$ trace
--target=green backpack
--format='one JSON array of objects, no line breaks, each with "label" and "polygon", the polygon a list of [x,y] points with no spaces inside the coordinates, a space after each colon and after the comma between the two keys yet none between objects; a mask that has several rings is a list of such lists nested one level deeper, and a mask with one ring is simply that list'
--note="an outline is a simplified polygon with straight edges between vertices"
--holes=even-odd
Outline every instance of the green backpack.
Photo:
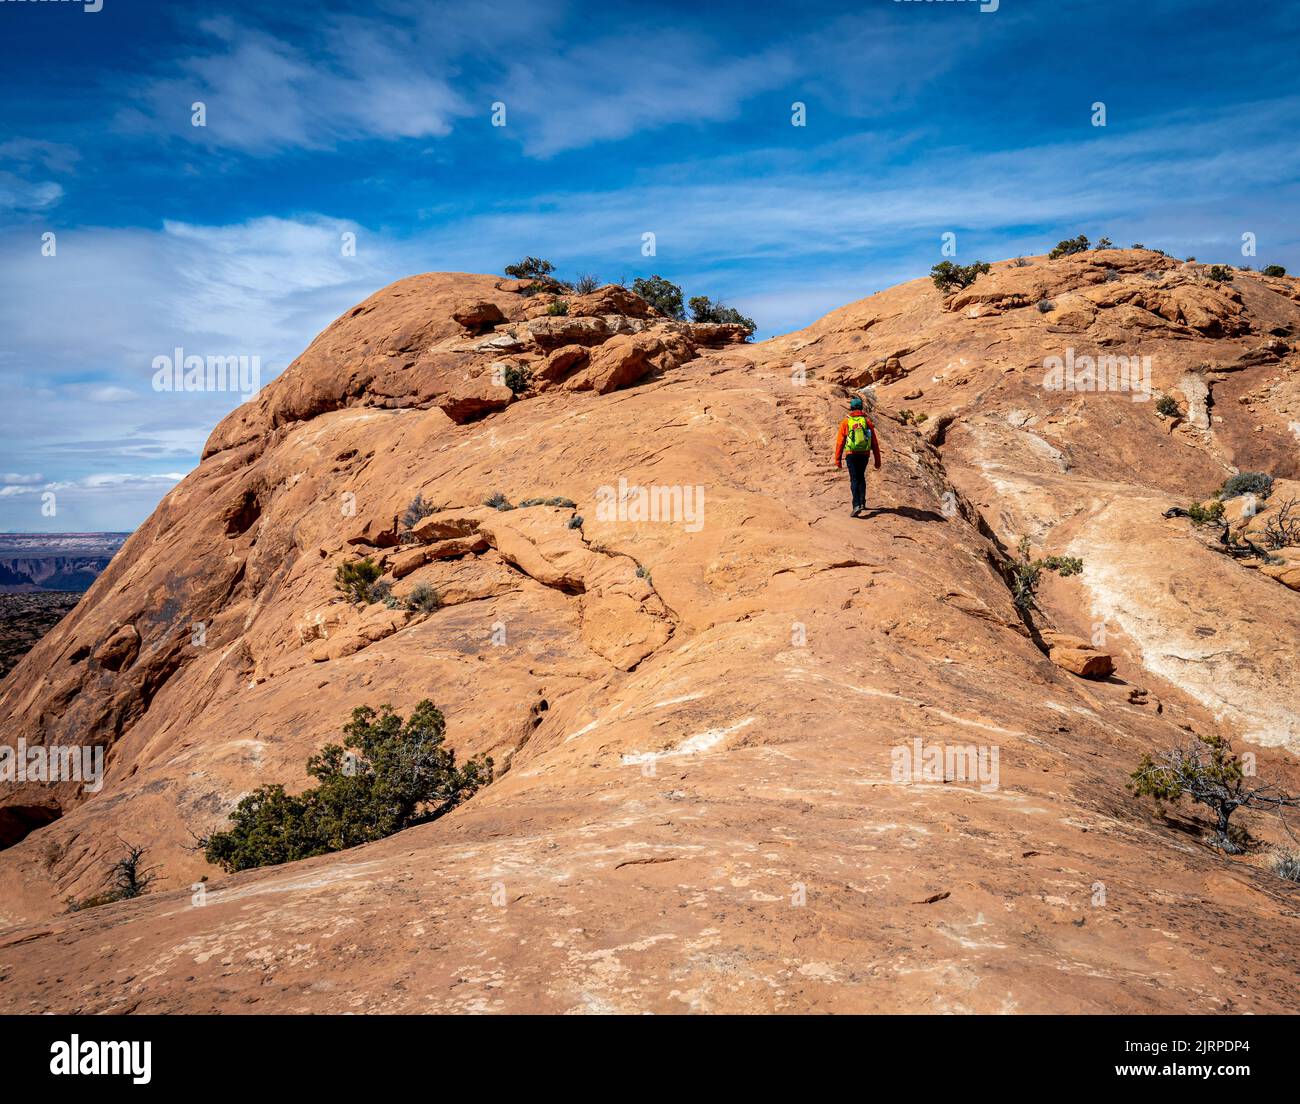
[{"label": "green backpack", "polygon": [[869,452],[871,448],[872,430],[864,414],[849,414],[848,419],[848,430],[845,443],[846,451],[853,453]]}]

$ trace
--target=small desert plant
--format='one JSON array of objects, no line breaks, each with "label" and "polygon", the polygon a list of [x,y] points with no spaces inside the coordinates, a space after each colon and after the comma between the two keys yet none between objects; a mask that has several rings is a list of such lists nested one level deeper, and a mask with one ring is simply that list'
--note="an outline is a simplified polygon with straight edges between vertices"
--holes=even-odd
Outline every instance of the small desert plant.
[{"label": "small desert plant", "polygon": [[384,570],[369,557],[339,565],[335,572],[335,586],[347,599],[355,604],[366,604],[382,600],[387,594],[386,585],[378,582]]},{"label": "small desert plant", "polygon": [[1219,498],[1225,500],[1245,494],[1253,494],[1262,499],[1267,498],[1272,490],[1273,478],[1270,474],[1255,472],[1242,472],[1227,479],[1217,494]]},{"label": "small desert plant", "polygon": [[578,277],[574,283],[574,290],[576,294],[583,295],[590,294],[597,290],[600,285],[596,276],[592,274],[583,274]]},{"label": "small desert plant", "polygon": [[1176,400],[1171,396],[1166,394],[1161,396],[1157,401],[1155,405],[1155,411],[1159,416],[1170,418],[1180,416],[1180,408]]},{"label": "small desert plant", "polygon": [[930,274],[936,288],[945,293],[953,288],[962,289],[972,285],[978,277],[991,271],[991,264],[978,261],[966,266],[957,265],[950,261],[944,261],[932,267]]},{"label": "small desert plant", "polygon": [[1231,815],[1239,808],[1269,808],[1280,814],[1284,808],[1300,806],[1300,796],[1289,795],[1270,783],[1253,788],[1247,785],[1244,770],[1227,739],[1216,735],[1197,736],[1186,746],[1174,748],[1157,759],[1146,753],[1130,778],[1130,789],[1135,795],[1153,797],[1158,807],[1185,797],[1210,809],[1215,817],[1214,843],[1229,854],[1242,854],[1245,833],[1230,824]]},{"label": "small desert plant", "polygon": [[1288,881],[1300,883],[1300,851],[1282,849],[1278,849],[1271,856],[1269,865],[1271,870],[1278,876]]},{"label": "small desert plant", "polygon": [[567,301],[563,299],[556,299],[548,305],[546,312],[547,316],[567,316],[569,312],[569,306]]},{"label": "small desert plant", "polygon": [[1300,516],[1294,512],[1299,504],[1296,499],[1290,499],[1275,508],[1267,517],[1263,536],[1265,546],[1273,551],[1287,547],[1300,546]]},{"label": "small desert plant", "polygon": [[682,288],[656,274],[648,279],[639,278],[633,281],[632,291],[665,316],[678,320],[685,320]]},{"label": "small desert plant", "polygon": [[1077,237],[1060,241],[1050,252],[1048,257],[1052,260],[1086,251],[1090,248],[1089,239],[1082,234]]},{"label": "small desert plant", "polygon": [[503,374],[503,381],[513,394],[518,395],[525,392],[530,388],[532,380],[531,371],[527,366],[507,365]]},{"label": "small desert plant", "polygon": [[1094,247],[1096,250],[1109,249],[1113,248],[1113,242],[1107,237],[1102,236],[1098,241]]},{"label": "small desert plant", "polygon": [[76,911],[118,901],[132,899],[143,895],[155,877],[143,868],[144,847],[122,843],[125,853],[111,865],[107,881],[107,889],[103,892],[80,901],[69,903],[69,911]]},{"label": "small desert plant", "polygon": [[585,519],[580,515],[575,515],[570,518],[567,524],[569,529],[581,529]]},{"label": "small desert plant", "polygon": [[344,745],[330,744],[308,760],[307,772],[318,784],[298,795],[288,795],[281,784],[265,785],[241,799],[232,814],[230,827],[201,840],[207,860],[230,872],[299,860],[368,843],[442,816],[492,780],[492,759],[474,758],[458,768],[454,752],[444,748],[445,718],[430,700],[422,700],[405,721],[386,705],[377,712],[366,705],[356,708],[344,730]]},{"label": "small desert plant", "polygon": [[1145,250],[1146,248],[1144,244],[1140,243],[1134,243],[1130,248],[1137,250]]},{"label": "small desert plant", "polygon": [[688,303],[694,323],[715,323],[740,325],[751,333],[756,329],[756,323],[751,319],[742,315],[736,308],[713,302],[706,296],[691,297]]},{"label": "small desert plant", "polygon": [[403,601],[404,609],[414,613],[425,613],[432,612],[440,608],[442,604],[441,597],[433,587],[426,583],[418,583],[409,593]]},{"label": "small desert plant", "polygon": [[1287,269],[1283,266],[1274,264],[1266,265],[1261,271],[1263,275],[1271,277],[1285,277]]},{"label": "small desert plant", "polygon": [[539,506],[551,506],[571,509],[576,508],[576,503],[567,497],[559,496],[552,496],[548,497],[534,497],[523,500],[519,505],[520,508]]},{"label": "small desert plant", "polygon": [[547,280],[554,271],[554,266],[551,262],[530,256],[517,263],[505,266],[504,274],[515,279]]},{"label": "small desert plant", "polygon": [[1233,276],[1233,271],[1231,267],[1215,264],[1209,270],[1207,275],[1210,280],[1218,282],[1227,282],[1232,280]]},{"label": "small desert plant", "polygon": [[1032,559],[1029,538],[1021,538],[1019,546],[1019,559],[1011,562],[1011,583],[1014,602],[1019,609],[1026,611],[1036,607],[1035,595],[1043,570],[1052,570],[1064,577],[1079,574],[1083,568],[1083,561],[1076,557],[1050,556],[1036,560]]},{"label": "small desert plant", "polygon": [[488,506],[502,512],[516,509],[501,492],[494,492],[484,500],[483,505]]},{"label": "small desert plant", "polygon": [[1220,523],[1224,513],[1224,506],[1222,501],[1214,501],[1208,508],[1200,503],[1191,503],[1186,510],[1186,515],[1197,526]]},{"label": "small desert plant", "polygon": [[1054,310],[1054,303],[1048,299],[1043,299],[1038,301],[1036,305],[1039,312],[1042,313],[1048,313]]},{"label": "small desert plant", "polygon": [[1021,254],[1014,259],[1012,263],[1012,267],[1021,268],[1030,266],[1031,262],[1027,261]]},{"label": "small desert plant", "polygon": [[636,569],[636,575],[637,577],[645,580],[648,584],[653,585],[653,582],[651,572],[645,566],[638,563]]},{"label": "small desert plant", "polygon": [[412,528],[429,515],[434,512],[434,507],[424,500],[421,493],[417,494],[408,505],[401,516],[401,524],[407,528]]}]

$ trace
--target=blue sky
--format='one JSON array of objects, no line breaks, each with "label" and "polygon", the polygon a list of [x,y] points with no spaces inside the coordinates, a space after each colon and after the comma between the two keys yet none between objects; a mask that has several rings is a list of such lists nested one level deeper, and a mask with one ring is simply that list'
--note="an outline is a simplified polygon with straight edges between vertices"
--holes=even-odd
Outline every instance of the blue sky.
[{"label": "blue sky", "polygon": [[[196,461],[207,432],[238,400],[229,393],[156,393],[153,358],[172,353],[260,356],[265,383],[343,310],[394,278],[433,269],[495,272],[526,253],[551,258],[563,276],[587,271],[611,280],[658,273],[753,315],[762,337],[800,327],[839,305],[928,271],[950,230],[962,261],[1037,253],[1078,232],[1224,262],[1300,266],[1299,16],[1291,2],[1231,5],[1218,0],[1001,0],[988,12],[977,1],[863,0],[853,4],[610,4],[427,2],[170,4],[104,0],[98,12],[78,3],[5,0],[0,14],[0,380],[5,392],[0,458],[0,531],[129,530]],[[1258,258],[1240,256],[1242,233],[1257,235]],[[806,127],[791,126],[793,102],[806,103]],[[193,102],[206,104],[207,126],[191,125]],[[657,256],[641,256],[642,234],[655,233]],[[356,234],[356,256],[342,255],[342,234]],[[1106,104],[1106,127],[1091,125],[1096,101]],[[505,103],[506,126],[492,126],[493,103]],[[41,514],[45,492],[55,493],[56,515]],[[46,233],[55,234],[55,256],[41,253]]]}]

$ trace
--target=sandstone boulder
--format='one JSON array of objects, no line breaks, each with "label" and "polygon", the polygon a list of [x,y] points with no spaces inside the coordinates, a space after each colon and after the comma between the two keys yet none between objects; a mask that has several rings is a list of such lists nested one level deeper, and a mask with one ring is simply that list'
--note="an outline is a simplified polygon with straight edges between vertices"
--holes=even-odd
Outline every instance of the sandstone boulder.
[{"label": "sandstone boulder", "polygon": [[400,524],[397,516],[393,516],[390,521],[382,521],[374,517],[367,517],[359,527],[354,527],[346,538],[344,543],[355,546],[367,546],[375,548],[387,548],[397,546],[400,540]]},{"label": "sandstone boulder", "polygon": [[394,579],[401,579],[415,571],[426,564],[430,557],[429,549],[425,547],[418,547],[400,553],[393,557],[388,566],[389,572]]},{"label": "sandstone boulder", "polygon": [[475,335],[491,330],[497,325],[506,322],[506,317],[497,304],[489,300],[481,299],[474,299],[459,303],[451,315],[455,321]]},{"label": "sandstone boulder", "polygon": [[574,344],[562,346],[549,354],[535,373],[538,379],[549,382],[558,382],[573,372],[583,367],[588,363],[589,351],[586,346]]},{"label": "sandstone boulder", "polygon": [[499,377],[501,373],[488,366],[469,378],[459,382],[437,400],[438,407],[454,422],[463,424],[474,421],[490,413],[504,409],[514,400],[515,396],[511,389]]},{"label": "sandstone boulder", "polygon": [[412,530],[412,534],[422,542],[469,536],[477,532],[483,519],[494,516],[498,513],[493,507],[479,506],[437,512],[420,521]]},{"label": "sandstone boulder", "polygon": [[1043,631],[1042,636],[1049,649],[1049,659],[1058,666],[1083,678],[1106,678],[1114,672],[1114,659],[1110,654],[1100,651],[1082,638],[1052,631]]}]

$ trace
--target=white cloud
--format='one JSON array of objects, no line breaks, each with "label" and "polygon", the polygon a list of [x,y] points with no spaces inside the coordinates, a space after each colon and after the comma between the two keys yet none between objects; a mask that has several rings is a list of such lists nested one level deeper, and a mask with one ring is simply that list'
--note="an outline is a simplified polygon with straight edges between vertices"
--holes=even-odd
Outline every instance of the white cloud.
[{"label": "white cloud", "polygon": [[42,211],[54,206],[63,198],[64,190],[60,184],[50,181],[30,181],[10,172],[0,171],[0,212],[31,212]]},{"label": "white cloud", "polygon": [[0,161],[10,161],[25,165],[35,165],[55,173],[67,173],[72,171],[80,157],[79,151],[71,145],[24,137],[18,137],[0,143]]},{"label": "white cloud", "polygon": [[[167,68],[183,75],[159,77],[145,83],[138,106],[119,113],[118,123],[128,130],[159,130],[197,142],[259,155],[295,148],[328,149],[343,141],[361,138],[437,137],[449,133],[452,119],[471,110],[442,73],[433,70],[420,53],[398,48],[391,35],[363,26],[345,40],[329,34],[309,48],[302,49],[221,16],[201,23],[199,28],[218,43],[211,51],[169,61]],[[206,126],[193,127],[190,110],[196,101],[206,105]]]},{"label": "white cloud", "polygon": [[781,86],[797,70],[795,60],[778,48],[738,60],[716,56],[706,40],[675,30],[624,34],[615,39],[581,42],[568,48],[533,52],[510,64],[503,99],[514,118],[523,120],[524,148],[532,156],[546,156],[678,122],[710,123],[735,118],[743,102],[757,93]]},{"label": "white cloud", "polygon": [[180,472],[157,474],[98,473],[75,480],[55,481],[32,487],[0,486],[0,524],[6,532],[93,532],[130,530],[141,523],[153,510],[163,496],[183,477]]},{"label": "white cloud", "polygon": [[[285,367],[333,317],[413,266],[356,224],[312,216],[301,220],[259,219],[217,228],[170,221],[159,231],[94,227],[62,233],[57,257],[42,257],[25,230],[12,229],[0,237],[0,249],[10,258],[6,294],[0,298],[0,332],[7,334],[0,365],[7,425],[22,427],[0,438],[0,464],[16,472],[40,470],[71,493],[85,516],[110,519],[101,527],[121,529],[129,522],[111,519],[113,501],[138,521],[157,500],[166,484],[156,483],[193,464],[213,426],[239,402],[235,393],[156,393],[152,387],[152,360],[179,347],[198,355],[258,355],[264,383]],[[9,508],[0,513],[0,526],[29,527],[31,508],[25,501],[18,519]],[[114,476],[86,477],[87,469],[110,470],[119,466],[142,474],[123,483]],[[357,257],[341,256],[342,233],[358,232]]]}]

